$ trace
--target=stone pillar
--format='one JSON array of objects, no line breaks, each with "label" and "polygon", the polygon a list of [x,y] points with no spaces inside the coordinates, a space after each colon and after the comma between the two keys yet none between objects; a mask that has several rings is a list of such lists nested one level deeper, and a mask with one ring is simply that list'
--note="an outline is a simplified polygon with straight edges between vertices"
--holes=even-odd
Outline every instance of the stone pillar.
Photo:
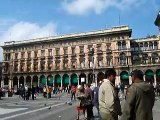
[{"label": "stone pillar", "polygon": [[24,86],[26,83],[26,76],[24,76]]},{"label": "stone pillar", "polygon": [[93,73],[96,75],[94,77],[95,83],[96,88],[98,84],[97,79],[97,73]]},{"label": "stone pillar", "polygon": [[132,79],[130,75],[129,76],[129,85],[133,84],[132,83]]},{"label": "stone pillar", "polygon": [[78,82],[78,86],[80,83],[79,76],[78,78],[77,76]]},{"label": "stone pillar", "polygon": [[61,80],[61,88],[63,85],[62,80],[63,82],[62,76],[60,74]]},{"label": "stone pillar", "polygon": [[144,82],[145,80],[146,82],[145,78],[145,74],[143,77]]},{"label": "stone pillar", "polygon": [[156,86],[157,85],[156,76],[155,74],[154,76],[154,85]]},{"label": "stone pillar", "polygon": [[38,76],[38,88],[40,85],[40,76]]},{"label": "stone pillar", "polygon": [[86,76],[86,84],[88,84],[88,73]]},{"label": "stone pillar", "polygon": [[39,57],[38,60],[38,71],[41,71],[41,61]]},{"label": "stone pillar", "polygon": [[18,79],[18,89],[19,87],[19,77]]}]

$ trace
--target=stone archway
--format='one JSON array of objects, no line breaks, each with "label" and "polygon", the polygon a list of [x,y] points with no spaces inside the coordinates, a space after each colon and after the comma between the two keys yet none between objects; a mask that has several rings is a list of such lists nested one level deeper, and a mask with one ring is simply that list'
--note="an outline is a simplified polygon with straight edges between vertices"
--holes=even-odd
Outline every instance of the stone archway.
[{"label": "stone archway", "polygon": [[55,85],[56,87],[61,86],[61,77],[58,73],[56,76],[55,74]]},{"label": "stone archway", "polygon": [[36,76],[33,76],[32,86],[33,85],[34,86],[38,86],[38,76],[34,75]]},{"label": "stone archway", "polygon": [[154,83],[154,72],[152,70],[148,69],[149,70],[146,70],[145,74],[145,78],[146,82],[148,82],[152,84]]},{"label": "stone archway", "polygon": [[40,78],[40,86],[46,86],[46,76],[45,75],[41,75]]},{"label": "stone archway", "polygon": [[[95,73],[94,76],[93,75],[92,73],[90,73],[88,74],[88,84],[92,84],[94,81],[95,80]],[[94,78],[93,77],[94,77]]]},{"label": "stone archway", "polygon": [[47,85],[49,86],[53,86],[54,82],[53,76],[52,75],[48,75],[47,80]]},{"label": "stone archway", "polygon": [[13,77],[13,85],[14,93],[16,93],[18,89],[18,79],[15,75],[15,77]]},{"label": "stone archway", "polygon": [[99,72],[97,75],[97,84],[104,79],[105,74],[103,72]]},{"label": "stone archway", "polygon": [[125,85],[129,85],[129,75],[127,71],[122,71],[120,74],[121,85],[122,83],[125,87]]},{"label": "stone archway", "polygon": [[157,84],[160,84],[160,69],[157,69],[156,74],[156,80]]},{"label": "stone archway", "polygon": [[9,86],[9,78],[6,76],[5,75],[4,82],[4,86]]},{"label": "stone archway", "polygon": [[62,84],[64,88],[68,86],[69,84],[69,75],[68,74],[64,74],[62,78]]},{"label": "stone archway", "polygon": [[19,84],[23,86],[24,86],[24,77],[22,75],[19,79]]},{"label": "stone archway", "polygon": [[71,85],[77,86],[78,84],[78,77],[75,73],[71,75]]},{"label": "stone archway", "polygon": [[83,73],[82,72],[79,76],[79,84],[81,85],[82,84],[86,84],[86,75]]},{"label": "stone archway", "polygon": [[26,82],[27,86],[31,87],[31,76],[27,76],[26,78]]}]

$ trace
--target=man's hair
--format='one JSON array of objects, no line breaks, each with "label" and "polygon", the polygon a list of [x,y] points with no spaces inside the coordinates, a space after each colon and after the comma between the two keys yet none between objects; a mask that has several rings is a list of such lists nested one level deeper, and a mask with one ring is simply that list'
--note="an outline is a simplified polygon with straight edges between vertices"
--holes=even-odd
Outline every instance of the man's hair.
[{"label": "man's hair", "polygon": [[107,78],[112,75],[115,76],[116,76],[116,71],[112,68],[110,68],[106,70],[105,74],[105,78]]},{"label": "man's hair", "polygon": [[137,70],[137,69],[133,71],[132,70],[131,76],[136,76],[134,77],[141,79],[139,80],[143,80],[143,75],[144,75],[142,71],[141,70]]}]

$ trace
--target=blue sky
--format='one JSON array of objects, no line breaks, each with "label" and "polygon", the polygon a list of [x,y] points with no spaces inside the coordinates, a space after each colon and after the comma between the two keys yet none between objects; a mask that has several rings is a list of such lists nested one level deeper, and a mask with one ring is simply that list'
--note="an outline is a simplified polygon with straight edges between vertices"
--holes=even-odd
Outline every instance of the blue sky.
[{"label": "blue sky", "polygon": [[[154,21],[160,8],[160,0],[0,0],[0,45],[3,45],[4,41],[31,39],[32,38],[42,37],[55,35],[72,33],[83,32],[102,29],[120,25],[128,25],[133,30],[132,38],[141,38],[149,35],[158,34],[158,29],[154,25]],[[0,55],[0,60],[2,60],[2,54]],[[0,54],[3,51],[1,49]]]}]

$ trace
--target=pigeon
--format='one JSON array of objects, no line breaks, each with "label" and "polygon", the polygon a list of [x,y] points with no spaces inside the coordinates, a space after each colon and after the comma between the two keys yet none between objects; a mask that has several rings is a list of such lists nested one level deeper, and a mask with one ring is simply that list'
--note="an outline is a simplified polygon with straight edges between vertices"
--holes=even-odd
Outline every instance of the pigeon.
[{"label": "pigeon", "polygon": [[50,105],[48,109],[51,109],[51,107]]}]

